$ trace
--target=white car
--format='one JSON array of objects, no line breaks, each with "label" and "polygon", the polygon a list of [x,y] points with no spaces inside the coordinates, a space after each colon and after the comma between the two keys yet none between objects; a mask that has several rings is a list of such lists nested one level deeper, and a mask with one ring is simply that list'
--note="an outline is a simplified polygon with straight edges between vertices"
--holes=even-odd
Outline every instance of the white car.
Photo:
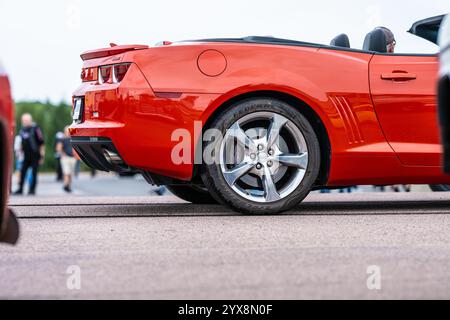
[{"label": "white car", "polygon": [[439,115],[441,127],[442,139],[444,150],[444,170],[446,173],[450,173],[450,13],[445,19],[442,25],[439,34],[439,43],[441,47],[440,60],[441,66],[440,70],[439,93]]}]

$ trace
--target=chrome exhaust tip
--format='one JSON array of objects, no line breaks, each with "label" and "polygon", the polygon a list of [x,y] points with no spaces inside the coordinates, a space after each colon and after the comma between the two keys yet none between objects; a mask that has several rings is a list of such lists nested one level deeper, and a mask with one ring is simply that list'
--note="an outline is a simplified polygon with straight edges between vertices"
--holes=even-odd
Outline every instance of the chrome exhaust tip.
[{"label": "chrome exhaust tip", "polygon": [[103,152],[106,161],[112,165],[119,165],[124,163],[123,159],[116,153],[106,149],[104,149]]}]

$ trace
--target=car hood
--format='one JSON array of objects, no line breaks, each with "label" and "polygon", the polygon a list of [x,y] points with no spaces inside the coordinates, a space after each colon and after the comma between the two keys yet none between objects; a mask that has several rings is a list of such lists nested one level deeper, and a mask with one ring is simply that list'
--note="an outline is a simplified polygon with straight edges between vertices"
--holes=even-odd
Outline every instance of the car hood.
[{"label": "car hood", "polygon": [[418,21],[413,24],[411,28],[408,32],[415,35],[425,39],[436,44],[437,44],[438,40],[438,36],[440,27],[445,15],[437,16]]}]

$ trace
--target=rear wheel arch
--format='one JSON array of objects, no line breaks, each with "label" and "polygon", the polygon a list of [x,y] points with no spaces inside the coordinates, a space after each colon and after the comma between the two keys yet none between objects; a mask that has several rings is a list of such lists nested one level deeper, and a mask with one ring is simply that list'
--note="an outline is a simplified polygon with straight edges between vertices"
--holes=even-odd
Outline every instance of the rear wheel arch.
[{"label": "rear wheel arch", "polygon": [[[319,141],[321,154],[321,165],[317,182],[316,185],[324,185],[327,183],[331,165],[331,144],[328,132],[323,121],[316,111],[311,106],[301,99],[293,95],[282,92],[280,91],[262,90],[248,92],[234,96],[219,105],[209,116],[205,122],[203,127],[206,131],[213,121],[232,105],[246,100],[260,98],[270,98],[279,100],[292,106],[308,120],[313,128]],[[197,181],[199,174],[201,165],[194,165],[193,179]],[[202,141],[201,140],[197,142],[197,147],[201,146]]]}]

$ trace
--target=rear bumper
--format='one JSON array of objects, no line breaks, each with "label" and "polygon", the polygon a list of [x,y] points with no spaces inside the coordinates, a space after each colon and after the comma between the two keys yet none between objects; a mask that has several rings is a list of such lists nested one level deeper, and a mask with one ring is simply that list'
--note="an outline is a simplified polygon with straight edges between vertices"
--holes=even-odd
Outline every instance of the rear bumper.
[{"label": "rear bumper", "polygon": [[90,167],[96,170],[121,173],[137,173],[141,174],[149,184],[156,185],[178,185],[180,182],[172,178],[129,166],[122,157],[111,139],[103,137],[72,137],[71,142],[73,147],[83,162]]},{"label": "rear bumper", "polygon": [[97,137],[73,137],[71,140],[73,147],[83,162],[93,169],[110,172],[110,171],[122,173],[135,171],[126,164],[120,155],[113,143],[109,138]]}]

